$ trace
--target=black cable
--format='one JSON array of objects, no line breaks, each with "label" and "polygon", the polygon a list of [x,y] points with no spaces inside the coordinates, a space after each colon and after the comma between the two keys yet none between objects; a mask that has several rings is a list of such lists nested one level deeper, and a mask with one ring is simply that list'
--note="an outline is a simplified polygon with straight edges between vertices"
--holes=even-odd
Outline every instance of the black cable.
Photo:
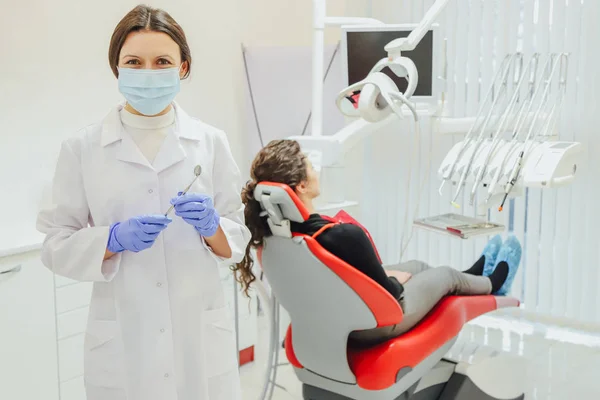
[{"label": "black cable", "polygon": [[242,47],[242,52],[246,77],[250,96],[251,100],[254,117],[261,146],[261,148],[265,146],[264,143],[257,113],[256,108],[250,77],[248,67],[245,48],[242,43],[241,49]]},{"label": "black cable", "polygon": [[[329,73],[336,56],[339,50],[340,46],[340,42],[339,40],[335,48],[324,75],[323,82],[325,82]],[[312,110],[311,110],[308,115],[307,119],[305,123],[304,128],[300,136],[304,136],[305,134],[312,116]]]}]

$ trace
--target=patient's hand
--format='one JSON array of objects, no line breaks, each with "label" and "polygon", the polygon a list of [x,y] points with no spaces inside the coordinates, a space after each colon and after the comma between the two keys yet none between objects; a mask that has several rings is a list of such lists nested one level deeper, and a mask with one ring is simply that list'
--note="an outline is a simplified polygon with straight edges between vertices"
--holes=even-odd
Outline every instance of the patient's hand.
[{"label": "patient's hand", "polygon": [[387,275],[390,277],[394,277],[402,284],[404,284],[409,281],[412,276],[411,274],[407,272],[397,271],[386,271]]}]

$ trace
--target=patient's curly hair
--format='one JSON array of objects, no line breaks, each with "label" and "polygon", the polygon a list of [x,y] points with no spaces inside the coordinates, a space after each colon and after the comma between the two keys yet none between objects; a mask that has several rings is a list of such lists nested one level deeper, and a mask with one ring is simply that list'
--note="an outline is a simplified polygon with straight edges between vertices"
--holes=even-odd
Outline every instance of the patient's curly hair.
[{"label": "patient's curly hair", "polygon": [[242,201],[245,206],[245,223],[251,233],[251,239],[246,249],[244,259],[232,268],[235,273],[236,279],[242,286],[247,296],[249,286],[256,278],[252,272],[253,260],[251,256],[251,250],[264,246],[264,238],[272,234],[267,223],[267,217],[260,215],[262,211],[260,204],[254,197],[254,191],[258,183],[266,181],[270,182],[286,184],[293,190],[301,183],[307,181],[307,165],[299,143],[293,140],[273,140],[256,155],[251,167],[251,178],[242,191]]}]

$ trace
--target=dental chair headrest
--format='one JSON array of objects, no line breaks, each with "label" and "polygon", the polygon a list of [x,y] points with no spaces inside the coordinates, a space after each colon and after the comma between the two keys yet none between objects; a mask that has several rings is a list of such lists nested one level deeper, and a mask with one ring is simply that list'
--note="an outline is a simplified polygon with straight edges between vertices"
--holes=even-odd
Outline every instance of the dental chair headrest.
[{"label": "dental chair headrest", "polygon": [[308,219],[310,214],[304,205],[293,190],[285,184],[269,182],[260,182],[256,187],[254,191],[254,197],[260,204],[263,211],[268,217],[268,222],[273,234],[277,236],[282,236],[291,237],[289,225],[290,221],[301,223]]}]

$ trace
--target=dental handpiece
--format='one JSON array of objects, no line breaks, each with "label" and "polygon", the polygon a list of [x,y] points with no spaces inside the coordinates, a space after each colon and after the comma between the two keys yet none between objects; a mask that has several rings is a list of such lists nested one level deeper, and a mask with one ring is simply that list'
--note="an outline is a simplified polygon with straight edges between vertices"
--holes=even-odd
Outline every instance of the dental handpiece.
[{"label": "dental handpiece", "polygon": [[[525,154],[528,154],[533,144],[535,124],[544,105],[548,98],[548,92],[551,85],[552,79],[558,63],[559,59],[555,59],[553,54],[548,60],[544,69],[549,72],[544,85],[543,94],[539,105],[535,114],[528,133],[526,137],[521,151],[511,173],[509,180],[505,188],[505,192],[503,200],[499,208],[501,212],[508,196],[518,179],[522,168]],[[526,142],[530,141],[529,144]]]},{"label": "dental handpiece", "polygon": [[[516,58],[516,63],[514,73],[514,80],[513,85],[515,88],[514,93],[508,105],[503,114],[499,125],[492,139],[491,145],[488,150],[485,160],[480,168],[470,193],[470,204],[473,205],[476,194],[480,184],[487,172],[488,166],[493,155],[495,155],[496,149],[501,141],[501,134],[507,125],[510,115],[513,113],[518,101],[520,95],[520,91],[526,75],[523,71],[523,56],[521,53],[517,53]],[[527,68],[530,68],[534,58],[532,58],[528,64]]]},{"label": "dental handpiece", "polygon": [[529,97],[522,103],[521,108],[517,115],[517,120],[514,126],[510,147],[503,159],[501,164],[494,175],[490,185],[489,184],[488,193],[485,202],[487,204],[495,191],[496,187],[500,180],[500,176],[504,171],[507,160],[516,149],[518,142],[517,140],[522,127],[523,127],[527,119],[526,115],[530,112],[536,92],[536,87],[537,75],[540,53],[535,53],[530,61],[528,65],[529,73]]},{"label": "dental handpiece", "polygon": [[501,204],[498,210],[500,212],[502,211],[508,196],[510,192],[514,186],[517,180],[523,160],[524,152],[522,150],[518,157],[515,167],[511,173],[509,180],[505,188],[505,193]]},{"label": "dental handpiece", "polygon": [[505,67],[506,68],[503,72],[503,77],[500,88],[500,92],[496,98],[493,101],[484,122],[478,137],[474,144],[474,148],[468,162],[465,167],[458,183],[456,191],[451,201],[451,204],[458,209],[460,207],[457,202],[458,197],[462,190],[467,177],[470,171],[475,158],[484,139],[485,132],[493,114],[493,111],[499,100],[505,93],[507,89],[510,70],[514,55],[509,57],[510,58]]},{"label": "dental handpiece", "polygon": [[[482,125],[477,123],[484,112],[485,106],[493,97],[495,84],[492,84],[489,88],[479,109],[475,118],[475,122],[471,127],[464,139],[460,150],[450,166],[446,170],[446,172],[442,178],[442,182],[438,190],[440,197],[442,194],[442,190],[447,180],[450,180],[459,161],[462,158],[463,154],[473,139],[475,131]],[[505,65],[511,60],[511,55],[507,55],[503,60],[501,66],[496,72],[492,81],[495,83],[502,75]]]},{"label": "dental handpiece", "polygon": [[[181,194],[181,195],[185,195],[189,190],[201,174],[202,170],[201,166],[197,165],[194,169],[195,178],[194,176],[194,178],[189,185],[185,188]],[[164,215],[167,216],[171,213],[174,208],[174,205],[171,205],[171,206]]]}]

